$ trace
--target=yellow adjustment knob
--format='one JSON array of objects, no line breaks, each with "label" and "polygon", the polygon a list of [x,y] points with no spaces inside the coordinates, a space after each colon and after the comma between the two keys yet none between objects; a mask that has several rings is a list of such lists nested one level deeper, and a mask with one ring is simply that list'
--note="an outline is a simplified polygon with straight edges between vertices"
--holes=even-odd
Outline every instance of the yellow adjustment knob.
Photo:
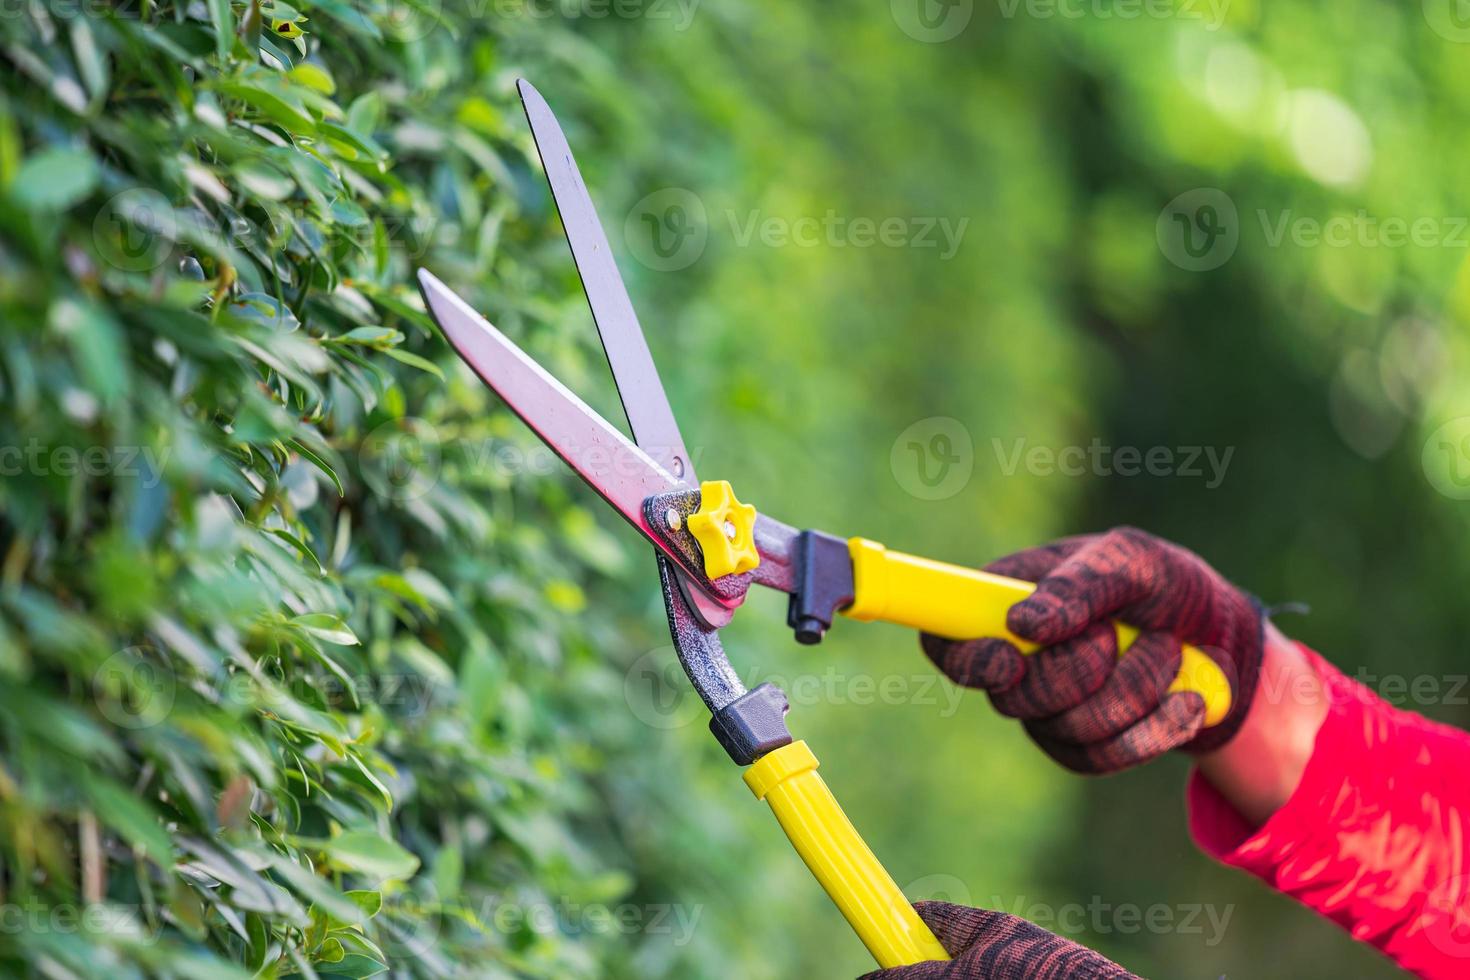
[{"label": "yellow adjustment knob", "polygon": [[738,502],[728,481],[706,481],[701,484],[701,506],[686,519],[688,528],[700,545],[703,553],[706,573],[711,580],[731,574],[739,574],[756,568],[761,560],[754,541],[755,507]]}]

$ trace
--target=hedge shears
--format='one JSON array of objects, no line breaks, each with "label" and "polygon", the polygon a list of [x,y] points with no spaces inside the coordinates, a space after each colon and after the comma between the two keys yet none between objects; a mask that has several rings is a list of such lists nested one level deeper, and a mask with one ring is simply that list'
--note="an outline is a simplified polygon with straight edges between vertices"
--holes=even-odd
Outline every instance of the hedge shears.
[{"label": "hedge shears", "polygon": [[[845,815],[818,771],[818,759],[804,741],[794,739],[787,726],[788,701],[781,689],[767,682],[747,691],[731,666],[718,638],[754,584],[788,594],[788,623],[799,643],[818,643],[839,614],[860,621],[882,620],[954,639],[1001,636],[1030,651],[1006,626],[1006,610],[1032,592],[1033,584],[890,550],[875,541],[794,528],[738,500],[728,481],[699,482],[622,278],[565,136],[544,98],[524,79],[517,86],[634,438],[628,439],[427,270],[418,273],[427,308],[459,355],[553,451],[655,548],[662,591],[677,657],[711,714],[710,727],[756,797],[768,803],[793,846],[882,968],[949,957]],[[1218,664],[1188,645],[1172,690],[1196,690],[1206,703],[1206,725],[1217,724],[1229,711],[1230,687]],[[1136,631],[1119,623],[1120,650],[1132,642]]]}]

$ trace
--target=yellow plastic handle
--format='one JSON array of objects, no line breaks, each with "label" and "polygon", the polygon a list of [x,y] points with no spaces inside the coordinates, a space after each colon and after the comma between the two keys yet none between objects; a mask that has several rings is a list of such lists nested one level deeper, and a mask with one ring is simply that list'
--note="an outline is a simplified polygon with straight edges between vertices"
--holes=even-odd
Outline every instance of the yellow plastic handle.
[{"label": "yellow plastic handle", "polygon": [[817,771],[819,762],[804,741],[793,742],[762,757],[745,772],[743,779],[758,799],[766,800],[795,849],[880,966],[884,968],[951,959],[855,829]]},{"label": "yellow plastic handle", "polygon": [[[858,537],[849,541],[854,573],[855,599],[843,614],[862,621],[880,620],[955,639],[990,637],[1009,639],[1024,652],[1032,652],[1036,646],[1013,635],[1005,625],[1008,608],[1033,593],[1035,584],[893,551],[878,543]],[[1219,665],[1196,647],[1184,645],[1180,671],[1169,690],[1198,692],[1205,702],[1205,726],[1217,725],[1228,715],[1233,698],[1229,682]],[[1137,629],[1117,622],[1120,653],[1134,641]]]}]

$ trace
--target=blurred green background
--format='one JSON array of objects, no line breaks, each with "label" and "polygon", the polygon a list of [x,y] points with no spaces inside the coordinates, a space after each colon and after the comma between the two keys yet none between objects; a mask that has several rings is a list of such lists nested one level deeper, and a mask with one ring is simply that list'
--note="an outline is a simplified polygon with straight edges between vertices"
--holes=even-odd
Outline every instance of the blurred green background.
[{"label": "blurred green background", "polygon": [[[88,832],[152,841],[154,899],[136,872],[107,879],[110,900],[141,905],[165,947],[0,934],[5,963],[197,976],[202,963],[299,973],[291,948],[335,977],[319,913],[308,923],[168,869],[187,833],[289,857],[342,888],[378,889],[410,928],[432,920],[431,954],[394,955],[380,916],[362,928],[399,976],[853,977],[871,964],[711,738],[672,661],[648,550],[567,474],[492,463],[490,448],[530,451],[534,442],[457,364],[416,306],[411,269],[426,263],[614,420],[618,406],[512,87],[525,74],[557,109],[601,214],[700,471],[781,519],[966,564],[1065,534],[1132,523],[1191,547],[1268,603],[1308,603],[1280,626],[1414,709],[1464,725],[1470,412],[1461,375],[1470,300],[1470,200],[1461,189],[1469,34],[1451,4],[902,0],[856,8],[667,0],[265,5],[216,3],[7,17],[3,151],[7,445],[43,430],[52,445],[132,438],[178,447],[160,498],[107,479],[14,479],[4,492],[7,673],[26,699],[46,698],[121,750],[89,759],[152,808],[109,824],[106,792],[76,791],[61,775],[84,750],[15,715],[0,745],[25,802],[1,788],[9,894],[75,895]],[[1334,927],[1194,851],[1183,824],[1184,758],[1099,781],[1065,775],[977,696],[938,683],[911,634],[842,622],[817,649],[791,643],[779,598],[758,594],[724,636],[742,678],[780,682],[848,813],[907,892],[1026,914],[1150,977],[1396,975]],[[267,704],[222,711],[207,698],[145,732],[117,725],[89,681],[118,649],[145,642],[180,679],[236,670],[234,639],[289,680],[322,678],[321,654],[282,657],[258,626],[277,609],[351,625],[363,644],[327,648],[354,673],[427,676],[450,691],[426,713],[301,699],[349,734],[281,733]],[[278,221],[266,248],[190,233],[161,236],[168,261],[96,275],[82,259],[111,240],[92,222],[128,187],[156,188],[174,207]],[[220,572],[256,545],[209,543],[202,500],[234,499],[240,534],[284,531],[307,568],[251,587]],[[380,875],[318,841],[355,826],[398,842],[423,868]],[[384,426],[422,436],[389,481],[373,478]],[[224,819],[246,742],[257,750],[249,820]],[[490,913],[513,903],[560,908],[546,931],[507,928]],[[90,178],[27,163],[57,145],[97,160]],[[637,929],[601,930],[567,905],[635,909]],[[1171,450],[1159,473],[1121,473],[1116,451]],[[122,380],[71,342],[79,330],[115,345]],[[1104,464],[1059,472],[1046,455],[1097,446]],[[76,390],[111,392],[103,418],[74,411]],[[285,775],[305,758],[326,804]],[[391,783],[386,808],[348,762]],[[324,898],[278,870],[261,872],[320,905]],[[85,616],[90,634],[55,636],[64,615]],[[250,36],[251,11],[282,36]],[[169,820],[162,843],[138,826]],[[1406,698],[1413,677],[1439,693]]]}]

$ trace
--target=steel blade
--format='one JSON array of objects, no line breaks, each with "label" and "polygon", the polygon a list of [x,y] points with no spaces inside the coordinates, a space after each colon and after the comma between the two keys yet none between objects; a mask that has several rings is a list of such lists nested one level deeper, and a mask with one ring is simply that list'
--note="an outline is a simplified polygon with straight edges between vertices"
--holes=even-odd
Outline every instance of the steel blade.
[{"label": "steel blade", "polygon": [[[692,458],[687,451],[646,340],[593,203],[560,124],[544,98],[527,79],[519,79],[517,87],[605,353],[611,367],[624,411],[639,447],[689,488],[699,485]],[[729,610],[717,604],[684,575],[680,574],[681,591],[705,625],[715,629],[729,621]]]},{"label": "steel blade", "polygon": [[[654,495],[687,488],[666,471],[427,270],[419,270],[419,284],[432,315],[460,356],[561,459],[662,553],[687,572],[682,556],[662,542],[650,529],[643,511],[643,500]],[[728,621],[740,599],[723,600],[697,589],[703,609],[721,625]]]},{"label": "steel blade", "polygon": [[697,486],[697,478],[649,348],[592,201],[562,129],[544,97],[523,78],[516,83],[564,229],[634,437],[644,452],[685,485]]}]

